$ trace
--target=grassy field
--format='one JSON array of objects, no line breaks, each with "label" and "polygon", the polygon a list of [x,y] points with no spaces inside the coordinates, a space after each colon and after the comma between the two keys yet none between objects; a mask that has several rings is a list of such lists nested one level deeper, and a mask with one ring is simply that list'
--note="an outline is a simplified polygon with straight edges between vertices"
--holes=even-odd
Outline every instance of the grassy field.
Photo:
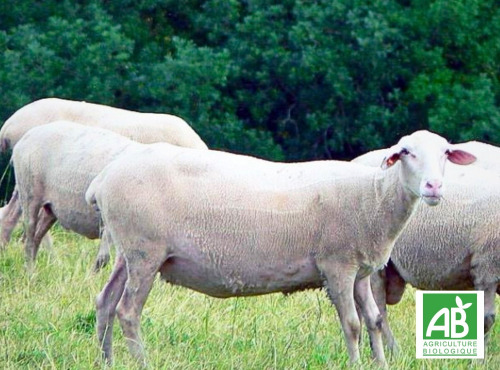
[{"label": "grassy field", "polygon": [[[323,291],[309,291],[287,296],[276,294],[258,297],[220,300],[157,281],[147,301],[142,318],[142,332],[151,369],[340,369],[348,366],[346,348],[336,313]],[[0,369],[83,369],[103,367],[97,360],[99,353],[95,331],[95,312],[94,299],[109,276],[110,266],[96,274],[92,272],[93,261],[97,252],[96,243],[55,228],[54,247],[40,251],[35,272],[30,276],[25,272],[22,245],[18,242],[12,242],[0,256]],[[414,290],[408,289],[401,304],[390,307],[390,320],[402,349],[399,357],[388,359],[391,369],[500,369],[500,324],[495,325],[491,337],[487,362],[468,360],[415,360],[415,313]],[[114,369],[134,369],[134,363],[128,353],[119,325],[115,322],[114,345]],[[359,368],[376,368],[371,364],[367,334],[363,332],[362,364]]]}]

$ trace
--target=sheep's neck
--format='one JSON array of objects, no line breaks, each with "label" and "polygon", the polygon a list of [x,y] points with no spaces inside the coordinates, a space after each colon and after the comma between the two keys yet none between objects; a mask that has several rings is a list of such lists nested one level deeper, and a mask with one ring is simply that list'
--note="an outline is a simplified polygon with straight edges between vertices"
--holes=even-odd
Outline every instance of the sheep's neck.
[{"label": "sheep's neck", "polygon": [[[373,188],[377,196],[371,198],[376,202],[373,205],[378,226],[381,219],[386,221],[386,227],[381,227],[380,232],[385,229],[385,235],[379,235],[388,240],[395,240],[404,229],[416,207],[419,197],[403,187],[400,177],[400,169],[399,167],[386,170],[382,176],[375,176],[373,180]],[[372,211],[371,217],[374,216]]]}]

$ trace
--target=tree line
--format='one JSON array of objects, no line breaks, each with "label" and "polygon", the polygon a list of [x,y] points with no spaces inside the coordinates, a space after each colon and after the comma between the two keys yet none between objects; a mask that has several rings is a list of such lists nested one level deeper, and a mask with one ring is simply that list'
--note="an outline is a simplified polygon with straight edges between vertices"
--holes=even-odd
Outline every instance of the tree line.
[{"label": "tree line", "polygon": [[369,150],[393,144],[400,136],[419,129],[430,129],[455,142],[474,139],[500,144],[499,82],[500,44],[500,7],[496,0],[204,0],[123,0],[93,1],[18,0],[14,3],[0,2],[0,122],[4,121],[21,106],[40,98],[51,96],[87,101],[141,111],[173,113],[188,121],[210,147],[277,160],[295,161],[328,158],[349,159]]}]

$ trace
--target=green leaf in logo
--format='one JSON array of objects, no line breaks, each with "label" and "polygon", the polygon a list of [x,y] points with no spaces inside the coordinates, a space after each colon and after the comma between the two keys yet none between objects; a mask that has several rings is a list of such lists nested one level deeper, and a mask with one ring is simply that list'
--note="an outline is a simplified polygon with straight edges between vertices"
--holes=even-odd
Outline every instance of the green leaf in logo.
[{"label": "green leaf in logo", "polygon": [[459,296],[456,296],[456,303],[458,308],[464,310],[472,305],[472,303],[468,303],[464,305],[463,304],[463,303]]}]

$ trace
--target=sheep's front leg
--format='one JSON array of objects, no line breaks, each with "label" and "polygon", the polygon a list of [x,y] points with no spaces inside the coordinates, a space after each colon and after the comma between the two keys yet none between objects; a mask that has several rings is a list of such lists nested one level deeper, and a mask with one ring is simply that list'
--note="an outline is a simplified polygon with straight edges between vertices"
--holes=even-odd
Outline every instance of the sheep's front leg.
[{"label": "sheep's front leg", "polygon": [[50,228],[55,222],[56,218],[50,209],[50,206],[46,205],[42,207],[38,201],[32,201],[27,208],[28,210],[26,213],[27,220],[25,246],[25,251],[27,263],[29,268],[33,267],[42,239]]},{"label": "sheep's front leg", "polygon": [[[500,294],[500,284],[496,281],[495,277],[498,272],[498,266],[500,266],[500,255],[497,253],[488,253],[482,252],[474,255],[471,261],[471,275],[473,276],[474,286],[475,290],[484,290],[484,328],[485,350],[485,359],[486,357],[486,350],[489,337],[490,331],[495,321],[495,293]],[[488,243],[483,247],[485,251],[496,251],[497,245],[493,243]]]},{"label": "sheep's front leg", "polygon": [[350,362],[353,363],[359,362],[360,358],[359,345],[361,326],[358,316],[353,295],[354,284],[356,273],[354,269],[348,270],[340,264],[329,261],[327,262],[318,262],[318,267],[327,280],[327,293],[331,301],[335,306],[339,316],[348,350]]},{"label": "sheep's front leg", "polygon": [[125,259],[118,253],[115,263],[113,271],[108,281],[96,299],[97,333],[100,346],[104,360],[110,365],[112,361],[112,341],[113,323],[116,312],[116,307],[122,295],[126,281],[127,275]]},{"label": "sheep's front leg", "polygon": [[45,237],[47,237],[47,233],[56,221],[57,219],[54,214],[53,214],[49,204],[45,204],[40,210],[38,216],[37,224],[37,228],[35,233],[33,242],[35,246],[35,257],[41,244]]},{"label": "sheep's front leg", "polygon": [[373,357],[381,366],[387,366],[383,348],[382,333],[382,322],[383,320],[372,293],[370,283],[370,275],[365,277],[356,281],[354,288],[355,299],[357,304],[360,306],[363,317],[366,322],[367,329],[369,334]]},{"label": "sheep's front leg", "polygon": [[33,200],[23,207],[25,211],[25,247],[25,255],[28,268],[32,268],[34,264],[38,250],[37,246],[35,244],[35,237],[39,219],[39,212],[41,209],[41,204],[37,200]]},{"label": "sheep's front leg", "polygon": [[[476,286],[476,289],[484,291],[484,329],[485,349],[485,353],[486,351],[487,343],[488,343],[491,329],[495,321],[495,299],[497,287],[497,283],[491,283],[489,284],[485,284],[481,286]],[[486,359],[486,353],[485,354]]]},{"label": "sheep's front leg", "polygon": [[22,211],[21,205],[19,199],[19,193],[17,187],[16,187],[8,203],[3,210],[3,216],[0,224],[1,228],[0,243],[0,247],[4,247],[10,240],[12,232],[21,217]]},{"label": "sheep's front leg", "polygon": [[156,274],[161,264],[155,263],[154,258],[148,257],[144,250],[142,250],[133,255],[127,255],[127,261],[128,277],[122,297],[118,303],[117,312],[120,323],[130,351],[133,357],[142,365],[146,365],[145,353],[143,343],[140,337],[140,317],[147,297],[151,289]]}]

